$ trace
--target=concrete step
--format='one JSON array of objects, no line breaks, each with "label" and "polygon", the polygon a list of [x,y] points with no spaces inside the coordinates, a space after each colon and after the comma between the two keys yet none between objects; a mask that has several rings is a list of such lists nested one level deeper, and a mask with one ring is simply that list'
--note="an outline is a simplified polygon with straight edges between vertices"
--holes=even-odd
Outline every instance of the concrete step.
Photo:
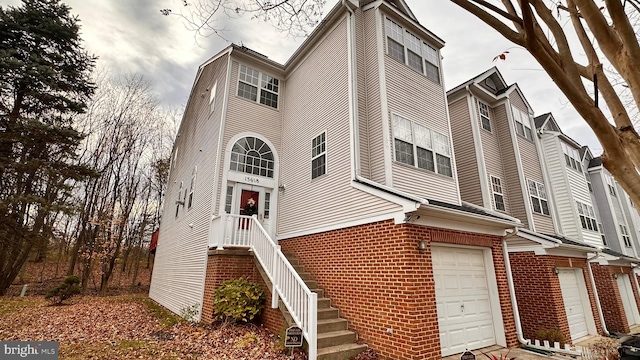
[{"label": "concrete step", "polygon": [[344,330],[340,330],[336,331],[323,333],[318,333],[318,340],[317,345],[318,349],[347,344],[353,343],[357,340],[357,336],[354,331]]},{"label": "concrete step", "polygon": [[313,289],[318,288],[318,284],[316,280],[304,280],[304,282],[307,286],[309,289]]},{"label": "concrete step", "polygon": [[310,273],[306,272],[301,272],[296,269],[297,272],[301,279],[305,281],[310,280],[312,280],[312,277]]},{"label": "concrete step", "polygon": [[293,267],[296,272],[300,274],[301,272],[305,272],[305,269],[303,265],[294,265],[292,264]]},{"label": "concrete step", "polygon": [[324,297],[324,290],[319,288],[314,288],[316,289],[310,288],[311,291],[317,294],[319,299]]},{"label": "concrete step", "polygon": [[323,320],[339,318],[339,310],[336,308],[327,308],[325,309],[318,309],[318,314],[317,319],[319,320]]},{"label": "concrete step", "polygon": [[331,306],[331,299],[327,298],[318,298],[318,309],[326,308],[330,308]]},{"label": "concrete step", "polygon": [[341,318],[320,320],[318,320],[317,331],[319,333],[323,333],[342,330],[348,330],[348,324],[347,320]]},{"label": "concrete step", "polygon": [[346,360],[350,358],[359,354],[364,351],[368,348],[366,344],[359,344],[353,343],[351,344],[346,344],[340,345],[319,349],[317,359],[320,360]]}]

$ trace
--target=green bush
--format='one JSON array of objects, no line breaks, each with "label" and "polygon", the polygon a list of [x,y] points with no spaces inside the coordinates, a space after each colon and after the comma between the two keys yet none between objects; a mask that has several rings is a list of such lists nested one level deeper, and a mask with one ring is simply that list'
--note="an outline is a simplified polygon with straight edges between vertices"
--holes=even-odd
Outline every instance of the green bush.
[{"label": "green bush", "polygon": [[258,284],[250,282],[243,278],[240,279],[223,281],[215,291],[213,308],[215,319],[233,323],[242,322],[250,322],[257,316],[264,307],[265,297],[261,288]]},{"label": "green bush", "polygon": [[550,344],[557,342],[561,345],[567,342],[565,336],[560,330],[554,329],[541,329],[536,332],[536,339],[541,341],[548,340]]},{"label": "green bush", "polygon": [[57,305],[62,304],[63,301],[70,298],[74,295],[79,294],[81,291],[79,286],[80,280],[77,276],[68,276],[64,281],[64,282],[53,289],[49,290],[46,295],[45,298],[49,300],[52,304]]}]

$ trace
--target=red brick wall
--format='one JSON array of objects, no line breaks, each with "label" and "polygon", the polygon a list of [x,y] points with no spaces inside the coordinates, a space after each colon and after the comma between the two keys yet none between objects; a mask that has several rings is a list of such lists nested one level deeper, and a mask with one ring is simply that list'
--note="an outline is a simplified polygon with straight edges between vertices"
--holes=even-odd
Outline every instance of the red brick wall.
[{"label": "red brick wall", "polygon": [[[508,343],[512,346],[516,345],[515,330],[504,269],[500,238],[442,230],[406,224],[396,225],[391,220],[280,241],[283,251],[293,252],[305,267],[319,283],[334,306],[340,309],[341,316],[349,320],[350,328],[358,333],[359,337],[383,357],[397,359],[441,359],[440,346],[431,258],[430,244],[435,241],[471,245],[492,246],[494,259]],[[422,252],[416,249],[419,238],[428,242],[428,249]],[[393,329],[393,333],[387,333],[388,328]]]},{"label": "red brick wall", "polygon": [[215,290],[222,281],[231,279],[246,278],[261,285],[266,298],[265,306],[259,320],[263,324],[277,336],[285,326],[283,316],[279,309],[275,309],[271,308],[271,293],[258,271],[254,262],[254,258],[252,254],[245,250],[224,250],[210,252],[208,259],[203,302],[202,321],[206,323],[212,322],[213,316],[213,299]]},{"label": "red brick wall", "polygon": [[598,314],[593,291],[585,259],[553,256],[537,256],[532,252],[510,253],[510,260],[513,274],[517,300],[524,334],[524,338],[535,339],[538,331],[544,329],[553,329],[560,330],[569,342],[571,338],[558,276],[553,273],[553,267],[570,267],[582,269],[583,279],[587,289],[594,321],[598,332],[601,333],[601,324]]},{"label": "red brick wall", "polygon": [[591,264],[601,305],[607,329],[614,332],[629,333],[629,328],[616,280],[612,277],[617,267],[607,266],[596,264]]}]

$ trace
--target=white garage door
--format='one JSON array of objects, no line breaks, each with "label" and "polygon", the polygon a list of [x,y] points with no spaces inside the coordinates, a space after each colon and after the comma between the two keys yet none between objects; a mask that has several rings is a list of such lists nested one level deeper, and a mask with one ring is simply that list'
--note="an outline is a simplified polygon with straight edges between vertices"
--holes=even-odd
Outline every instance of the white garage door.
[{"label": "white garage door", "polygon": [[432,247],[433,269],[435,284],[437,309],[442,356],[445,356],[496,344],[484,259],[482,250],[476,250],[442,247]]},{"label": "white garage door", "polygon": [[578,275],[582,273],[578,270],[572,269],[561,269],[558,275],[568,323],[570,331],[571,341],[589,335],[582,296],[582,290],[579,285]]},{"label": "white garage door", "polygon": [[626,274],[618,274],[617,283],[619,290],[625,313],[629,326],[640,324],[640,317],[632,289],[629,276]]}]

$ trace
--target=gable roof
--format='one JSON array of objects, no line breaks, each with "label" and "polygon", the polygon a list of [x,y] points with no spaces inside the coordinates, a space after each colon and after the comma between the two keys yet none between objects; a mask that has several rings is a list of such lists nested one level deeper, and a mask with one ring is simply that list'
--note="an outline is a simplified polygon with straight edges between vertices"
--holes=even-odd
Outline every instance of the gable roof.
[{"label": "gable roof", "polygon": [[579,149],[579,153],[581,158],[581,160],[585,161],[584,160],[587,156],[588,155],[590,159],[590,160],[594,158],[592,153],[589,147],[587,146],[583,146]]},{"label": "gable roof", "polygon": [[537,129],[539,129],[543,127],[547,121],[551,116],[551,112],[535,117],[534,119],[534,122]]},{"label": "gable roof", "polygon": [[589,163],[589,168],[601,166],[602,165],[602,161],[601,157],[598,157],[591,159]]},{"label": "gable roof", "polygon": [[473,83],[477,83],[491,75],[496,74],[503,85],[505,89],[501,89],[501,93],[504,93],[509,87],[497,67],[493,65],[493,67],[479,74],[447,91],[447,95],[463,88]]}]

